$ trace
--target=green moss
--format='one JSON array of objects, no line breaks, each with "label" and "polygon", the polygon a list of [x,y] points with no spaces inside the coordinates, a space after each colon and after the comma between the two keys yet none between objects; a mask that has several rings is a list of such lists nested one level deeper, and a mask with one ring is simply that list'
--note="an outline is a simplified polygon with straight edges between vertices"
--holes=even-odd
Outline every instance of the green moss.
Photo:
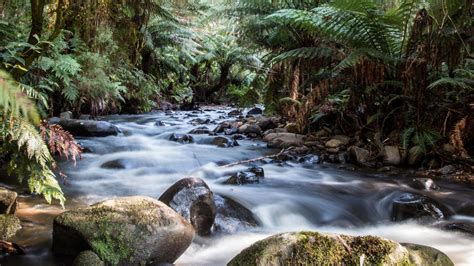
[{"label": "green moss", "polygon": [[17,231],[21,229],[21,223],[19,219],[16,216],[12,215],[0,215],[0,240],[6,240],[12,237],[16,234]]},{"label": "green moss", "polygon": [[[417,260],[413,260],[412,253],[395,242],[372,236],[367,236],[357,237],[341,235],[323,234],[315,232],[301,232],[276,235],[257,242],[253,245],[243,251],[232,260],[228,265],[338,265],[360,265],[361,261],[366,265],[396,265],[400,266],[409,265],[413,265],[436,262],[446,262],[450,259],[443,254],[447,259],[446,261],[444,257],[434,253],[424,257],[415,254]],[[429,252],[423,251],[424,255]],[[436,261],[431,258],[436,257]]]},{"label": "green moss", "polygon": [[340,262],[344,261],[344,257],[346,252],[343,246],[337,242],[337,240],[331,237],[327,236],[314,232],[299,232],[298,235],[298,241],[294,248],[295,250],[293,253],[294,255],[292,259],[296,264],[301,265],[314,264],[312,263],[322,264],[326,262]]}]

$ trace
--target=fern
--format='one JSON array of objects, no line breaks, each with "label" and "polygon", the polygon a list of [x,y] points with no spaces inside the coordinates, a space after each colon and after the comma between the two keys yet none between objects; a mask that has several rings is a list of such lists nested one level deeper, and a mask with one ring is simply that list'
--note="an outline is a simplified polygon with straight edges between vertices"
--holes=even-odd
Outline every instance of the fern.
[{"label": "fern", "polygon": [[8,114],[14,117],[23,117],[28,120],[34,123],[39,123],[39,116],[34,106],[34,105],[22,91],[18,83],[11,79],[9,75],[4,72],[0,71],[0,111],[4,115]]}]

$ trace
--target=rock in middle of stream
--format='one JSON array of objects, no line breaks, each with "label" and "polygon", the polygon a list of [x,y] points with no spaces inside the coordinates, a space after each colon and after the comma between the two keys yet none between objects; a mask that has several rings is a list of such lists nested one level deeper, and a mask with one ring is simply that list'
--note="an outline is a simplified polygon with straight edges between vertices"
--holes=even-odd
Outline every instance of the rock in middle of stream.
[{"label": "rock in middle of stream", "polygon": [[160,196],[159,200],[165,203],[191,222],[196,231],[200,235],[209,235],[214,222],[216,213],[216,208],[212,191],[211,191],[206,183],[201,179],[192,177],[188,177],[180,180],[169,188]]},{"label": "rock in middle of stream", "polygon": [[66,211],[55,218],[53,226],[53,251],[57,254],[76,256],[82,251],[91,250],[99,256],[107,265],[138,265],[168,263],[173,263],[190,245],[194,236],[194,229],[185,219],[163,203],[152,198],[139,196],[126,197],[109,200],[94,204],[89,207]]}]

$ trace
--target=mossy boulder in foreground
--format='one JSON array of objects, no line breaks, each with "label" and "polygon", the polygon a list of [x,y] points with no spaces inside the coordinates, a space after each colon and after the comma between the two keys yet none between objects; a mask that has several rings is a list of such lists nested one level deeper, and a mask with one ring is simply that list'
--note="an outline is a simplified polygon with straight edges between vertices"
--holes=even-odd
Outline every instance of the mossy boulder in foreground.
[{"label": "mossy boulder in foreground", "polygon": [[76,256],[82,251],[91,250],[95,253],[107,264],[118,265],[131,265],[161,263],[173,263],[190,245],[194,236],[194,229],[185,219],[163,203],[152,198],[136,196],[134,197],[126,197],[109,200],[94,204],[89,207],[68,211],[55,218],[53,228],[53,251],[58,254]]},{"label": "mossy boulder in foreground", "polygon": [[251,246],[245,249],[230,261],[228,265],[362,265],[453,265],[450,259],[443,253],[433,248],[429,247],[411,244],[401,244],[388,240],[372,236],[365,236],[359,237],[331,234],[325,234],[314,232],[298,232],[296,233],[286,233],[275,235],[255,243]]},{"label": "mossy boulder in foreground", "polygon": [[5,240],[9,239],[14,236],[17,232],[17,231],[21,229],[21,223],[19,219],[15,216],[13,215],[3,214],[1,215],[0,216],[0,240]]}]

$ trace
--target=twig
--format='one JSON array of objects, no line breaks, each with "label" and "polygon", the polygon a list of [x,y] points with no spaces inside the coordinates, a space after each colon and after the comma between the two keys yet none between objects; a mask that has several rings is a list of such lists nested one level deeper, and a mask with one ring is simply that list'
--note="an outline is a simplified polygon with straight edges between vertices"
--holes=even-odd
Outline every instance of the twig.
[{"label": "twig", "polygon": [[291,148],[283,149],[279,152],[279,153],[271,155],[259,157],[257,158],[246,160],[236,162],[220,166],[219,167],[219,168],[223,168],[230,167],[242,164],[246,164],[258,161],[263,159],[274,158],[279,156],[288,151],[292,150],[295,147],[289,147]]}]

